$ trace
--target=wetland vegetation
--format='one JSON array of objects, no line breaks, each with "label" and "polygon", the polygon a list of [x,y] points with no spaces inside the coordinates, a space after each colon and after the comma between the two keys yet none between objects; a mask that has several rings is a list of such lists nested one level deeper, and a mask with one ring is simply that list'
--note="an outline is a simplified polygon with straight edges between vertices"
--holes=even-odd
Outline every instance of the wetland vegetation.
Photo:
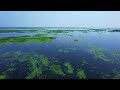
[{"label": "wetland vegetation", "polygon": [[[68,29],[64,30],[64,29],[49,30],[42,28],[42,31],[38,28],[32,29],[28,29],[26,30],[22,28],[21,30],[11,30],[13,29],[7,30],[0,30],[0,79],[120,79],[120,47],[119,48],[120,44],[119,42],[120,38],[117,32],[119,32],[115,29],[111,31],[110,30],[106,31],[106,29],[92,29],[92,28],[85,30],[79,29],[81,30],[72,29],[74,30]],[[111,33],[114,32],[114,34]]]}]

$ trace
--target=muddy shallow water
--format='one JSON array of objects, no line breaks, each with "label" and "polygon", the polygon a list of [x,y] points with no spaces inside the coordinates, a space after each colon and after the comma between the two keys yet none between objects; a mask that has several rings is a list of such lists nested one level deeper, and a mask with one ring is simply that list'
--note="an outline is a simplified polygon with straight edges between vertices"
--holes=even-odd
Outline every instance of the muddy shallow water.
[{"label": "muddy shallow water", "polygon": [[81,28],[31,28],[27,29],[25,28],[19,29],[14,28],[10,29],[4,29],[0,30],[0,79],[119,79],[120,77],[120,32],[114,32],[110,31],[107,29],[97,29],[87,28],[89,29]]}]

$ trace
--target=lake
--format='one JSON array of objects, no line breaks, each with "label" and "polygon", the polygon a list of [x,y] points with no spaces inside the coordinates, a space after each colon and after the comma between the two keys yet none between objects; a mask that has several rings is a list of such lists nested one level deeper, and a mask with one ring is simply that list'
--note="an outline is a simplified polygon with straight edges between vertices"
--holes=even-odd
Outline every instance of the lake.
[{"label": "lake", "polygon": [[8,27],[6,28],[0,28],[0,79],[120,79],[120,29],[118,28],[95,28],[73,27],[40,27],[42,28],[36,27]]}]

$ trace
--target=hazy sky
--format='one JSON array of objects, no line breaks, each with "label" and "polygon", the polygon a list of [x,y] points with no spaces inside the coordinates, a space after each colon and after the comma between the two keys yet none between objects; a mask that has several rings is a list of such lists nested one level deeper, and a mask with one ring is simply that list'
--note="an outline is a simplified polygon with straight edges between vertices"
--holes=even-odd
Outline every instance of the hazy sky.
[{"label": "hazy sky", "polygon": [[0,11],[0,27],[32,27],[32,26],[35,27],[67,27],[120,27],[120,11]]}]

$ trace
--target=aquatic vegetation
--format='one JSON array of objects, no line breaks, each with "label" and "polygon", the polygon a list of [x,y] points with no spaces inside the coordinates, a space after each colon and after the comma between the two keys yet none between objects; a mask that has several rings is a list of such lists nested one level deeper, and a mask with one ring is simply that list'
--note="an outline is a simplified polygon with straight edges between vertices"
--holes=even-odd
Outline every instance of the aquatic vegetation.
[{"label": "aquatic vegetation", "polygon": [[109,52],[113,55],[115,55],[120,56],[120,53],[116,52],[117,51],[115,51]]},{"label": "aquatic vegetation", "polygon": [[59,49],[58,52],[63,53],[67,53],[72,52],[77,50],[77,48],[67,48],[63,49]]},{"label": "aquatic vegetation", "polygon": [[36,77],[40,76],[42,73],[42,69],[40,68],[35,67],[29,75],[28,73],[28,77],[27,75],[26,79],[34,79]]},{"label": "aquatic vegetation", "polygon": [[58,52],[61,52],[66,53],[71,52],[69,50],[59,49]]},{"label": "aquatic vegetation", "polygon": [[0,79],[5,79],[8,78],[4,75],[0,75]]},{"label": "aquatic vegetation", "polygon": [[76,48],[65,48],[70,51],[75,51],[79,49]]},{"label": "aquatic vegetation", "polygon": [[[8,75],[6,74],[11,73],[12,71],[12,74],[14,70],[15,72],[16,68],[12,68],[14,67],[10,68],[9,68],[3,72],[2,72],[4,75],[4,77],[5,78],[7,78],[7,76],[6,77],[5,75]],[[2,78],[2,77],[1,76],[1,78]]]},{"label": "aquatic vegetation", "polygon": [[71,35],[66,35],[69,36],[73,36]]},{"label": "aquatic vegetation", "polygon": [[88,44],[89,48],[92,49],[102,52],[107,51],[111,52],[110,51],[108,48],[98,47],[97,48],[96,44]]},{"label": "aquatic vegetation", "polygon": [[85,79],[87,77],[84,71],[85,70],[79,69],[77,71],[77,75],[76,76],[80,78],[78,79]]},{"label": "aquatic vegetation", "polygon": [[78,41],[76,38],[74,41]]},{"label": "aquatic vegetation", "polygon": [[74,30],[76,31],[84,33],[88,33],[90,31],[88,30]]},{"label": "aquatic vegetation", "polygon": [[36,77],[37,77],[42,74],[42,68],[41,67],[37,67],[37,61],[32,58],[34,57],[29,57],[28,60],[31,66],[30,67],[30,71],[31,71],[26,78],[27,79],[32,79]]},{"label": "aquatic vegetation", "polygon": [[5,53],[0,55],[0,58],[10,57],[9,56],[14,52],[7,52]]},{"label": "aquatic vegetation", "polygon": [[67,68],[67,73],[72,74],[73,74],[74,70],[74,69],[69,62],[67,62],[63,65]]},{"label": "aquatic vegetation", "polygon": [[41,43],[50,42],[54,40],[55,39],[57,38],[53,37],[37,37],[23,36],[25,37],[21,36],[19,37],[10,37],[4,38],[0,38],[0,45],[14,44],[24,44],[34,42]]},{"label": "aquatic vegetation", "polygon": [[58,52],[63,52],[63,49],[59,49]]},{"label": "aquatic vegetation", "polygon": [[65,30],[47,30],[47,33],[60,33],[67,32]]},{"label": "aquatic vegetation", "polygon": [[95,48],[91,48],[93,49],[89,49],[90,54],[94,55],[96,59],[97,58],[100,59],[106,62],[113,63],[113,61],[106,57],[104,53],[99,51]]},{"label": "aquatic vegetation", "polygon": [[18,51],[14,53],[18,56],[22,55],[22,52]]},{"label": "aquatic vegetation", "polygon": [[40,61],[43,65],[48,66],[49,63],[48,58],[42,55],[40,55],[39,58]]},{"label": "aquatic vegetation", "polygon": [[32,37],[43,37],[47,35],[48,34],[36,34]]},{"label": "aquatic vegetation", "polygon": [[30,56],[27,60],[29,61],[30,65],[32,65],[32,67],[36,67],[36,63],[38,63],[31,57]]},{"label": "aquatic vegetation", "polygon": [[110,32],[120,32],[120,30],[109,30],[111,31],[107,31]]},{"label": "aquatic vegetation", "polygon": [[23,55],[25,54],[21,54],[21,57],[19,54],[17,57],[17,55],[10,60],[16,60],[20,62],[22,62],[27,61],[27,57],[25,56]]},{"label": "aquatic vegetation", "polygon": [[[30,67],[29,65],[30,72],[26,78],[27,79],[31,79],[41,77],[39,76],[43,73],[41,72],[47,67],[43,67],[46,66],[48,66],[49,63],[48,58],[42,55],[35,55],[34,59],[33,57],[29,57],[27,60],[29,61]],[[42,64],[43,66],[41,66]],[[33,56],[34,56],[34,55],[33,54]]]},{"label": "aquatic vegetation", "polygon": [[82,65],[85,65],[89,63],[85,60],[83,60],[82,63]]},{"label": "aquatic vegetation", "polygon": [[115,77],[114,75],[113,79],[120,79],[120,72],[116,72]]},{"label": "aquatic vegetation", "polygon": [[65,75],[62,70],[60,65],[56,65],[54,64],[50,66],[49,70],[50,70],[55,74],[65,76]]},{"label": "aquatic vegetation", "polygon": [[7,72],[11,72],[16,70],[16,68],[9,68],[8,67]]},{"label": "aquatic vegetation", "polygon": [[57,35],[55,32],[53,35]]},{"label": "aquatic vegetation", "polygon": [[0,33],[9,33],[13,32],[20,33],[24,33],[35,32],[39,30],[0,30]]}]

